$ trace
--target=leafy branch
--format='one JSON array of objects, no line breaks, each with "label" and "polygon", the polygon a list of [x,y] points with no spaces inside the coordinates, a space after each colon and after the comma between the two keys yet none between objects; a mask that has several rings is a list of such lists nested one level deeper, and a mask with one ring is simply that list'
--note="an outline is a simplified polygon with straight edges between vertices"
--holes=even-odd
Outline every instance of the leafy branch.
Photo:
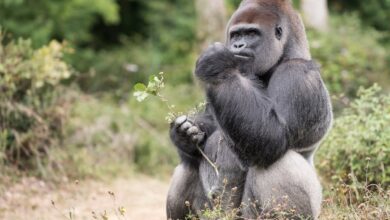
[{"label": "leafy branch", "polygon": [[[146,100],[150,96],[158,97],[160,101],[162,101],[166,105],[169,110],[168,114],[165,119],[170,123],[171,123],[182,113],[175,111],[175,105],[171,105],[166,97],[162,95],[161,91],[162,91],[165,86],[164,79],[164,74],[165,73],[161,72],[157,75],[151,75],[149,78],[148,84],[146,85],[142,83],[137,83],[134,87],[135,92],[133,94],[136,98],[138,102],[142,102]],[[213,168],[218,176],[219,176],[218,166],[210,160],[200,147],[198,144],[197,148],[201,154],[206,160]],[[206,103],[202,102],[203,103],[198,104],[195,108],[189,111],[187,115],[194,115],[204,108]]]},{"label": "leafy branch", "polygon": [[169,110],[166,120],[170,123],[173,122],[174,119],[178,117],[179,113],[175,111],[175,107],[174,105],[170,105],[168,100],[161,93],[162,89],[165,87],[164,78],[164,74],[165,73],[161,72],[157,75],[152,75],[149,77],[149,81],[147,85],[146,85],[142,83],[137,83],[134,87],[135,92],[133,94],[136,98],[138,102],[142,102],[148,98],[149,96],[153,96],[158,97],[160,101],[161,101],[166,105]]}]

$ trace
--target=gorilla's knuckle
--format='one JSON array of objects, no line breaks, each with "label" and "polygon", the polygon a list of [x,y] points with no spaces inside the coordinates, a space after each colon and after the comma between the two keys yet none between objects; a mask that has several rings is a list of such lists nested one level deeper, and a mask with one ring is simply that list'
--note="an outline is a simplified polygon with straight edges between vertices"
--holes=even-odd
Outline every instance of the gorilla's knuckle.
[{"label": "gorilla's knuckle", "polygon": [[205,133],[201,132],[201,133],[196,134],[191,137],[191,141],[194,143],[198,144],[204,141],[205,139]]},{"label": "gorilla's knuckle", "polygon": [[190,127],[187,131],[187,134],[190,135],[194,134],[199,133],[199,128],[195,126]]},{"label": "gorilla's knuckle", "polygon": [[174,125],[178,125],[178,126],[182,124],[187,120],[187,116],[183,115],[181,116],[179,116],[179,117],[175,119],[174,123],[176,124]]},{"label": "gorilla's knuckle", "polygon": [[180,130],[183,132],[185,132],[193,125],[189,122],[188,121],[184,122],[180,127]]}]

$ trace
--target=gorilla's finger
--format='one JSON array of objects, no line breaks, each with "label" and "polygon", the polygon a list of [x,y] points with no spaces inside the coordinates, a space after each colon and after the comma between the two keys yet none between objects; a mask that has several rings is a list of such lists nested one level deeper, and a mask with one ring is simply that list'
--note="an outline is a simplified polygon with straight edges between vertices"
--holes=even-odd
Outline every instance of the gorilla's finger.
[{"label": "gorilla's finger", "polygon": [[181,125],[187,120],[187,116],[183,115],[184,116],[181,116],[177,118],[176,119],[174,122],[177,127]]},{"label": "gorilla's finger", "polygon": [[199,128],[195,126],[190,127],[187,131],[187,135],[191,135],[199,133]]},{"label": "gorilla's finger", "polygon": [[185,122],[179,127],[179,131],[184,132],[186,132],[192,125],[192,123],[191,123],[187,121]]},{"label": "gorilla's finger", "polygon": [[201,132],[202,133],[199,133],[195,135],[192,136],[191,140],[195,143],[199,144],[203,142],[205,138],[205,133]]}]

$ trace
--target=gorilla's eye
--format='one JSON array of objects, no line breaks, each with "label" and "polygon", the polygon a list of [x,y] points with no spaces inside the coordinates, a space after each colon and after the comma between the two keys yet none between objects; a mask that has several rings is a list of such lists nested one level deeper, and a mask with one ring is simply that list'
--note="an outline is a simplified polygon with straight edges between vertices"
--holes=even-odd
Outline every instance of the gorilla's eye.
[{"label": "gorilla's eye", "polygon": [[260,34],[261,33],[257,30],[249,30],[249,32],[248,30],[246,34],[252,37],[259,36]]},{"label": "gorilla's eye", "polygon": [[230,34],[230,38],[233,39],[239,37],[239,33],[237,32],[231,32]]},{"label": "gorilla's eye", "polygon": [[278,40],[281,40],[283,34],[283,30],[282,27],[279,26],[275,28],[275,35]]}]

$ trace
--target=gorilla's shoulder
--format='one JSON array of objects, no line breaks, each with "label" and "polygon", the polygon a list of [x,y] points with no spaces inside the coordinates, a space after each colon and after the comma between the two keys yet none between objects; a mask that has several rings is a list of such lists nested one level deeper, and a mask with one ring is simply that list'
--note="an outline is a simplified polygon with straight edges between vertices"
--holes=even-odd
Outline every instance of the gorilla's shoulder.
[{"label": "gorilla's shoulder", "polygon": [[277,71],[285,72],[286,71],[296,71],[303,72],[307,73],[312,71],[319,72],[320,72],[320,66],[316,61],[312,60],[308,60],[304,59],[295,58],[293,59],[286,60],[281,63],[276,70]]}]

